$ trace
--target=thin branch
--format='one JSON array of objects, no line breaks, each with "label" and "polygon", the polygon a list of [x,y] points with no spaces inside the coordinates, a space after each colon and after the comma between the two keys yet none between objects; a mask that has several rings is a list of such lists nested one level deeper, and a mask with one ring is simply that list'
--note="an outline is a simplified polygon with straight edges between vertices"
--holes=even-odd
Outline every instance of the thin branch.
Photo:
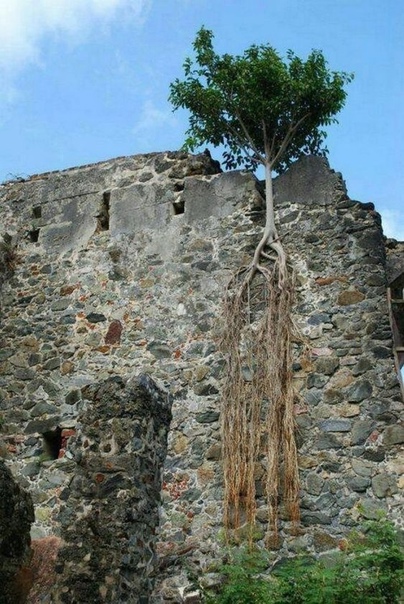
[{"label": "thin branch", "polygon": [[[247,156],[252,162],[256,156],[257,153],[254,147],[252,150],[255,155],[251,155],[251,154],[248,148],[242,141],[243,141],[241,134],[237,132],[237,130],[233,127],[229,125],[228,126],[229,130],[238,142],[238,145],[240,148]],[[258,157],[259,161],[264,161],[264,158]]]},{"label": "thin branch", "polygon": [[278,151],[272,161],[272,165],[275,165],[279,160],[283,154],[286,150],[295,132],[302,123],[302,122],[311,114],[307,113],[299,120],[294,125],[291,123],[282,143]]},{"label": "thin branch", "polygon": [[259,161],[265,165],[266,160],[264,156],[260,153],[256,146],[247,129],[238,111],[234,111],[235,115],[240,124],[244,134],[250,145],[255,154],[259,160]]}]

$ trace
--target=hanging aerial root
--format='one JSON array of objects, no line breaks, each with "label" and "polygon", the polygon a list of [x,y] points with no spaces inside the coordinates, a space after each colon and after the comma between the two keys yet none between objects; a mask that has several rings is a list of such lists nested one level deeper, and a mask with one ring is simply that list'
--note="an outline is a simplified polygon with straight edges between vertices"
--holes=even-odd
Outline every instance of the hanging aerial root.
[{"label": "hanging aerial root", "polygon": [[[299,483],[293,409],[295,395],[292,386],[292,343],[296,338],[296,331],[291,315],[294,287],[292,278],[287,271],[286,262],[278,255],[276,261],[264,266],[259,262],[238,270],[233,276],[226,291],[223,314],[224,322],[222,349],[225,355],[226,363],[222,402],[221,425],[224,472],[224,522],[227,529],[237,528],[242,524],[254,525],[256,516],[256,470],[266,456],[266,496],[269,516],[268,533],[276,542],[278,529],[278,507],[281,499],[292,521],[299,522],[299,507],[298,503]],[[266,441],[266,451],[262,447],[262,441]],[[264,252],[263,257],[268,260],[269,255]]]}]

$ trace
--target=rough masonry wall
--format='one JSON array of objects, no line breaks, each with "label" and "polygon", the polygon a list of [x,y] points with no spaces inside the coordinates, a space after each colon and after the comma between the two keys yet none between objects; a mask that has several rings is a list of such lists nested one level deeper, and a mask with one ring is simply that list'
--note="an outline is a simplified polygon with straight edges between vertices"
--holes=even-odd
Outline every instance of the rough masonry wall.
[{"label": "rough masonry wall", "polygon": [[[222,360],[218,347],[222,292],[232,270],[250,258],[265,219],[258,184],[252,175],[237,172],[218,175],[218,166],[205,155],[191,157],[177,152],[132,157],[36,177],[0,188],[0,227],[18,244],[15,274],[4,283],[1,295],[0,370],[0,411],[3,421],[1,450],[13,472],[34,498],[36,519],[33,538],[60,533],[66,487],[80,472],[75,445],[89,429],[103,433],[103,424],[81,425],[89,405],[84,392],[92,385],[118,376],[124,380],[141,373],[149,376],[172,397],[172,418],[162,480],[160,520],[155,543],[155,589],[151,602],[182,602],[191,586],[190,576],[208,571],[212,558],[221,556],[222,488],[219,427]],[[399,446],[404,440],[404,428],[397,422],[403,405],[394,365],[386,293],[385,253],[379,218],[372,206],[349,200],[340,176],[329,170],[326,160],[308,157],[276,181],[277,216],[284,242],[297,273],[298,295],[295,317],[307,339],[307,353],[295,359],[296,415],[302,495],[302,528],[296,536],[283,521],[280,556],[303,549],[320,554],[338,546],[339,540],[361,515],[372,517],[382,508],[398,519],[400,476]],[[265,459],[257,470],[258,513],[257,538],[259,544],[265,530],[266,510],[260,482],[265,470]],[[139,602],[139,595],[133,591],[127,602]],[[88,550],[83,551],[83,569],[87,563]],[[109,598],[100,588],[100,602]]]},{"label": "rough masonry wall", "polygon": [[114,602],[132,602],[135,593],[140,604],[148,604],[152,585],[150,576],[154,566],[154,550],[161,485],[161,470],[166,456],[167,434],[171,418],[171,401],[168,394],[159,390],[149,377],[142,375],[126,382],[117,376],[82,389],[87,408],[78,417],[77,433],[68,444],[77,467],[74,477],[59,496],[63,502],[58,518],[63,540],[56,569],[58,576],[51,601],[71,604]]}]

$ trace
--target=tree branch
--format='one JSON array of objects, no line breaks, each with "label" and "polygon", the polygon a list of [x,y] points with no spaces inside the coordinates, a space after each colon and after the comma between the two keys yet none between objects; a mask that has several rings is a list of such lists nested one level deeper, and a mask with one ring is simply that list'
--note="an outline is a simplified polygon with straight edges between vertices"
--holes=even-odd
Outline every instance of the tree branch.
[{"label": "tree branch", "polygon": [[[272,158],[271,164],[274,165],[278,162],[280,158],[284,153],[293,137],[295,132],[298,128],[303,122],[311,114],[307,113],[299,120],[295,124],[291,123],[287,132],[278,151],[273,159]],[[273,141],[274,143],[274,138]],[[272,146],[271,149],[272,151]]]},{"label": "tree branch", "polygon": [[261,163],[265,165],[266,160],[264,156],[260,153],[250,135],[238,111],[235,110],[234,113],[236,118],[239,122],[243,131],[243,132],[255,154]]},{"label": "tree branch", "polygon": [[[241,148],[248,158],[253,162],[254,158],[249,151],[248,146],[247,148],[244,141],[243,143],[243,138],[237,131],[237,130],[228,124],[228,128],[229,130],[238,142],[238,146]],[[254,154],[259,156],[258,157],[259,161],[264,164],[265,163],[265,159],[258,151],[257,152],[255,148],[251,147]]]}]

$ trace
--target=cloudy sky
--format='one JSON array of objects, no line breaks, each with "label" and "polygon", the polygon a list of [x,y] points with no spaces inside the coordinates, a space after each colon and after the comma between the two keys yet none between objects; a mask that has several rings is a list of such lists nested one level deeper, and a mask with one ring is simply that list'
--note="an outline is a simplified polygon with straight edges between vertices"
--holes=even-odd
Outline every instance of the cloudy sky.
[{"label": "cloudy sky", "polygon": [[217,52],[242,53],[251,43],[270,43],[284,55],[289,47],[304,58],[314,48],[323,50],[332,70],[355,71],[355,80],[349,87],[347,105],[339,117],[340,124],[330,129],[328,141],[330,166],[344,175],[351,198],[374,203],[382,215],[386,234],[404,240],[404,79],[403,58],[404,21],[403,0],[0,0],[0,180],[89,163],[117,156],[179,148],[182,144],[187,123],[185,113],[172,113],[167,99],[169,82],[182,75],[182,62],[191,51],[196,31],[203,25],[214,30]]}]

